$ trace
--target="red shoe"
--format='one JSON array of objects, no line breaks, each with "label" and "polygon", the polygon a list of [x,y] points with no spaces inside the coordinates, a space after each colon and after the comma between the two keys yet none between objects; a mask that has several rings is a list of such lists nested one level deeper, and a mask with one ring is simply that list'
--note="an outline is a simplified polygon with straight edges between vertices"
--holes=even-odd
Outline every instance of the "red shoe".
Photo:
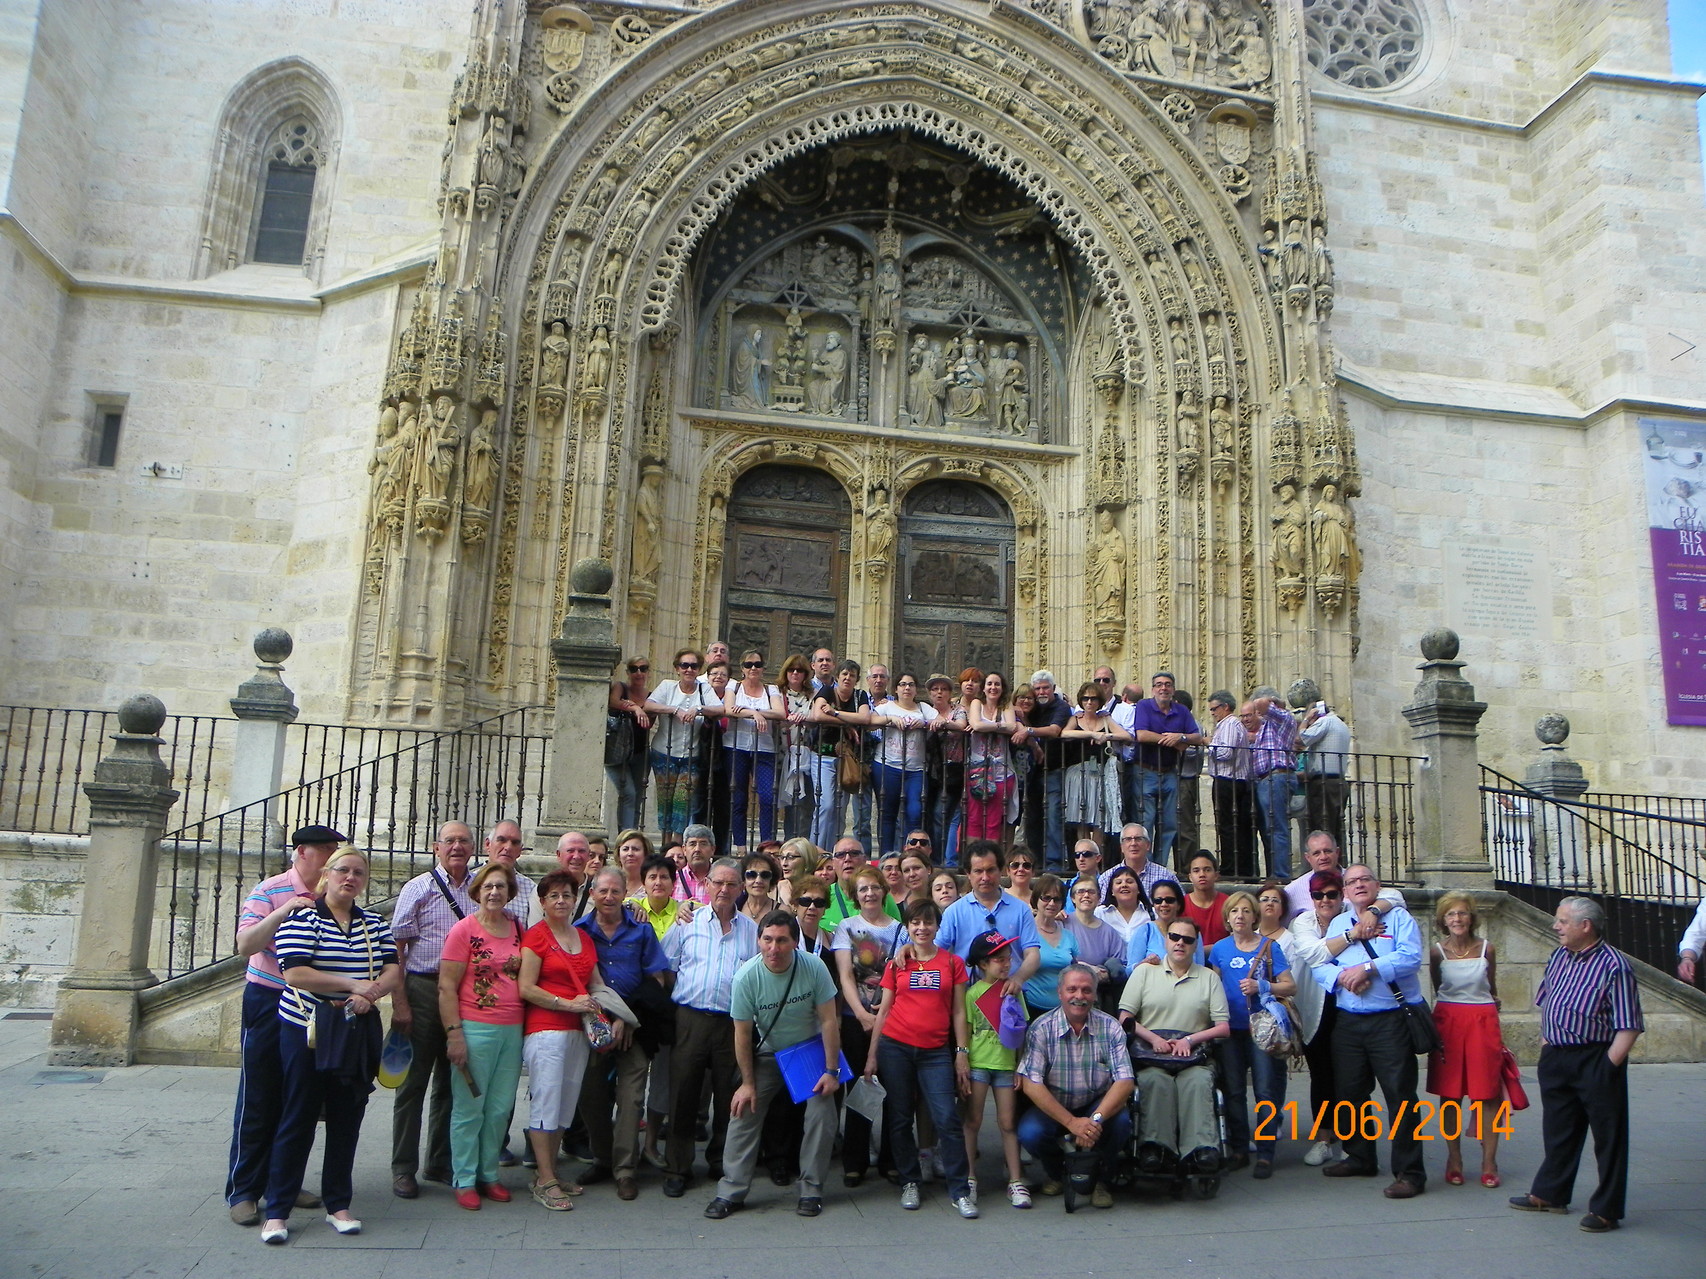
[{"label": "red shoe", "polygon": [[478,1190],[481,1195],[495,1202],[506,1203],[511,1201],[512,1195],[504,1185],[495,1182],[478,1185]]},{"label": "red shoe", "polygon": [[473,1186],[455,1189],[454,1194],[458,1206],[466,1210],[477,1211],[481,1209],[481,1200],[479,1192]]}]

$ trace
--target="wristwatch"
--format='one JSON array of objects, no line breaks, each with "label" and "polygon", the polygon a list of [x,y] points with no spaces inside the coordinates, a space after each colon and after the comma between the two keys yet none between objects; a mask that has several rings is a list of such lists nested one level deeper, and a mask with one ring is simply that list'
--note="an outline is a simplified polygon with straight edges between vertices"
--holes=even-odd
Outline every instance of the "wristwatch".
[{"label": "wristwatch", "polygon": [[1100,1126],[1104,1123],[1102,1112],[1096,1111],[1090,1117],[1092,1122]]}]

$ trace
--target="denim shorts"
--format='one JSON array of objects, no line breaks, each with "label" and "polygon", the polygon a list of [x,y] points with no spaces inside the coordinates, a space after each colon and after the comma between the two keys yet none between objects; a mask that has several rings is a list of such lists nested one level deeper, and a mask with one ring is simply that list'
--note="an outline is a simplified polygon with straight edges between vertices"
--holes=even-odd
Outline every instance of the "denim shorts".
[{"label": "denim shorts", "polygon": [[1015,1080],[1015,1071],[973,1067],[970,1071],[971,1082],[998,1088],[1013,1089]]}]

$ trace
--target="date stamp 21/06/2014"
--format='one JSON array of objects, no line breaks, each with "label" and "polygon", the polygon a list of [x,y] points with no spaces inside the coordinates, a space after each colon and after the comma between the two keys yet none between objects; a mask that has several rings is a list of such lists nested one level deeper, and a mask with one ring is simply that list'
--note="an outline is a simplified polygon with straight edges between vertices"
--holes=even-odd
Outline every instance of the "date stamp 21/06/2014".
[{"label": "date stamp 21/06/2014", "polygon": [[1281,1136],[1312,1141],[1328,1140],[1343,1141],[1359,1136],[1372,1141],[1388,1138],[1405,1127],[1407,1120],[1417,1140],[1484,1140],[1484,1133],[1509,1139],[1514,1132],[1511,1103],[1506,1099],[1496,1103],[1473,1100],[1467,1103],[1449,1099],[1437,1103],[1427,1100],[1401,1103],[1389,1121],[1382,1104],[1371,1100],[1358,1106],[1346,1100],[1317,1107],[1312,1118],[1301,1113],[1295,1100],[1279,1105],[1270,1100],[1257,1100],[1254,1110],[1256,1122],[1252,1136],[1257,1142],[1278,1140]]}]

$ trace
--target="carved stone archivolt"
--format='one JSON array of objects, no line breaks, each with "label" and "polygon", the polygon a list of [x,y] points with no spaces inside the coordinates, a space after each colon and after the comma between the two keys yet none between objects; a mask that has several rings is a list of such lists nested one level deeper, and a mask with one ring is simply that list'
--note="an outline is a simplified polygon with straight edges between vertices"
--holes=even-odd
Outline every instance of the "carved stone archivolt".
[{"label": "carved stone archivolt", "polygon": [[[1246,685],[1322,627],[1341,634],[1354,622],[1356,465],[1322,329],[1334,292],[1325,214],[1311,159],[1300,31],[1291,7],[1196,0],[994,3],[985,14],[943,4],[837,5],[780,19],[737,4],[663,12],[593,4],[519,13],[483,0],[442,171],[445,227],[439,260],[398,338],[374,445],[369,577],[377,601],[359,659],[376,713],[474,688],[496,700],[531,699],[514,656],[551,633],[573,559],[598,552],[618,562],[635,646],[702,641],[719,618],[725,521],[734,476],[763,459],[792,458],[835,474],[854,513],[848,560],[860,583],[850,622],[876,654],[891,634],[904,502],[921,477],[973,479],[1001,490],[1014,515],[1015,641],[1025,662],[1135,652]],[[871,147],[905,157],[854,215],[826,212]],[[455,543],[478,549],[453,569],[486,604],[453,611],[423,557]],[[1059,568],[1049,547],[1083,547],[1090,606],[1050,607]],[[1058,275],[1037,289],[1001,255],[1020,242],[1045,246]],[[737,212],[749,241],[743,258],[713,261]],[[1028,290],[1071,296],[1058,322],[1028,298]],[[1301,506],[1301,563],[1279,552]],[[907,202],[926,175],[940,188],[928,209]],[[825,157],[809,190],[794,179],[810,157]],[[1144,610],[1126,599],[1126,581],[1143,581]],[[992,204],[984,174],[1015,196]]]}]

